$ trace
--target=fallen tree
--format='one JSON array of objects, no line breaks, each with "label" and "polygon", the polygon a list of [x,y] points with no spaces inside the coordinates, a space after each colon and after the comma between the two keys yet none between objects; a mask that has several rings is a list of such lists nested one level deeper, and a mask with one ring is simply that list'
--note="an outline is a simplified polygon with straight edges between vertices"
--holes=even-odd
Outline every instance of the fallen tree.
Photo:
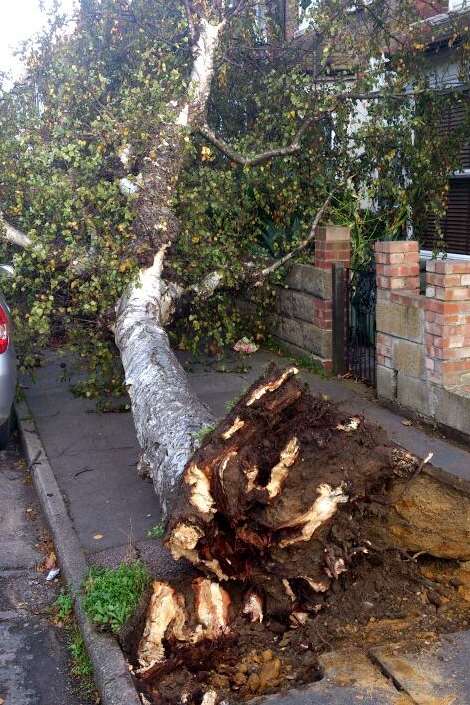
[{"label": "fallen tree", "polygon": [[[416,7],[397,6],[378,18],[367,4],[350,13],[348,4],[325,3],[311,14],[316,33],[311,49],[312,66],[304,73],[304,47],[282,38],[284,29],[272,3],[137,0],[117,3],[82,0],[74,31],[65,35],[54,25],[31,61],[23,83],[1,96],[0,108],[2,161],[22,167],[2,171],[0,188],[5,224],[0,233],[7,242],[27,249],[17,259],[18,322],[30,328],[24,339],[45,341],[51,333],[66,336],[94,366],[93,378],[106,377],[106,390],[122,390],[114,340],[120,356],[142,454],[140,469],[151,477],[165,517],[170,515],[185,465],[196,448],[199,431],[214,422],[211,413],[197,400],[169,343],[167,332],[177,314],[189,319],[195,305],[219,292],[261,285],[269,275],[314,240],[315,224],[330,214],[328,193],[339,190],[350,200],[392,204],[386,213],[387,232],[398,234],[396,201],[407,216],[415,208],[414,168],[420,188],[419,203],[436,203],[457,152],[437,141],[437,120],[415,121],[412,107],[417,99],[439,105],[434,88],[422,88],[415,59]],[[226,183],[237,185],[223,203],[228,215],[215,215],[211,190],[204,195],[203,214],[189,237],[180,218],[186,194],[186,215],[199,205],[199,190],[180,195],[181,177],[200,168],[196,153],[207,166],[199,179],[224,191]],[[287,213],[293,224],[300,211],[302,233],[286,245],[273,268],[256,255],[256,238],[268,214],[277,226]],[[345,83],[329,80],[338,44],[354,54],[355,74]],[[233,201],[250,191],[253,216],[249,240],[232,217]],[[368,107],[371,117],[353,132],[359,101]],[[437,175],[425,186],[434,198],[423,198],[425,178],[430,178],[430,146]],[[200,230],[211,244],[210,268],[205,266]],[[377,62],[377,46],[398,60]],[[183,236],[192,243],[181,251]],[[264,30],[258,23],[266,9]],[[234,217],[243,219],[243,206]],[[438,143],[441,157],[433,158]],[[397,25],[404,37],[394,36]],[[416,84],[416,92],[402,87]]]}]

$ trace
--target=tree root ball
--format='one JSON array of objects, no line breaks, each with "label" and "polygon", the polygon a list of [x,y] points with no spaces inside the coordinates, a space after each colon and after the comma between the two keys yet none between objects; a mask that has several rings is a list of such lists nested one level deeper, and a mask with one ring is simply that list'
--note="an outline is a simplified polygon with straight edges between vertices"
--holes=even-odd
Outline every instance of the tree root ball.
[{"label": "tree root ball", "polygon": [[232,411],[206,439],[185,468],[180,501],[169,525],[165,542],[175,559],[186,558],[208,575],[221,581],[237,580],[246,585],[246,600],[243,609],[253,620],[261,620],[263,614],[272,615],[317,610],[322,595],[359,556],[368,554],[372,549],[366,526],[386,511],[388,494],[392,481],[412,476],[418,461],[389,443],[384,432],[358,416],[346,416],[329,400],[311,394],[298,380],[298,368],[291,366],[281,371],[273,367],[244,394]]},{"label": "tree root ball", "polygon": [[[387,440],[385,432],[359,415],[347,416],[325,397],[313,396],[298,380],[298,369],[293,365],[281,371],[272,366],[239,400],[233,410],[206,439],[185,467],[179,502],[169,524],[165,541],[175,559],[186,558],[204,574],[183,579],[176,585],[154,580],[149,602],[126,652],[130,655],[140,691],[149,695],[149,702],[163,704],[160,689],[176,688],[189,705],[213,705],[218,699],[217,692],[235,688],[244,698],[277,686],[288,675],[288,665],[265,650],[266,659],[252,650],[249,633],[272,641],[274,633],[283,645],[286,633],[300,635],[298,649],[310,649],[312,625],[317,614],[334,621],[335,610],[340,610],[342,622],[355,621],[372,607],[380,618],[379,604],[385,603],[386,617],[402,609],[402,594],[418,600],[419,567],[407,550],[448,558],[468,559],[469,496],[451,484],[439,487],[439,472]],[[238,665],[234,661],[240,639],[245,653]],[[231,659],[227,672],[221,670],[220,653]],[[440,497],[453,514],[440,515]],[[318,677],[318,663],[313,656],[311,680]]]}]

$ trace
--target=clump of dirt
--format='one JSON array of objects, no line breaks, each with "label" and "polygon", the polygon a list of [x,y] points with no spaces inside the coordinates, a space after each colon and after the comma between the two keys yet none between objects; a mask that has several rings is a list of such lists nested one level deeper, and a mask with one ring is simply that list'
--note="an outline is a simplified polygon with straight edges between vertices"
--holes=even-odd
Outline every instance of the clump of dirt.
[{"label": "clump of dirt", "polygon": [[[290,617],[267,619],[265,623],[252,623],[239,612],[245,586],[236,584],[230,586],[232,618],[229,632],[217,641],[208,643],[189,658],[188,652],[174,643],[167,645],[173,658],[149,681],[136,680],[137,687],[153,705],[201,704],[205,693],[216,692],[218,701],[234,702],[301,686],[321,679],[323,673],[317,657],[325,652],[353,646],[366,649],[375,645],[400,642],[407,639],[427,642],[436,638],[439,634],[467,628],[470,624],[470,603],[462,598],[461,590],[464,583],[460,575],[470,575],[456,561],[435,561],[425,558],[417,559],[395,550],[387,550],[360,557],[352,569],[338,578],[332,589],[320,599],[321,609],[316,613],[309,613],[303,624]],[[189,583],[177,585],[177,589],[184,593],[189,587]],[[137,669],[135,652],[130,660]]]}]

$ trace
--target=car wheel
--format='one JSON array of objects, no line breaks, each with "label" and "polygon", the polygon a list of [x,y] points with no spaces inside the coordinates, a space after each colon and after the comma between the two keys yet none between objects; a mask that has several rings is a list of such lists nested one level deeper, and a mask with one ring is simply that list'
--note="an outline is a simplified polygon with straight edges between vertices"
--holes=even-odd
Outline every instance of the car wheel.
[{"label": "car wheel", "polygon": [[9,417],[4,423],[0,425],[0,449],[4,449],[7,445],[10,438],[12,427],[13,426],[12,421],[12,411]]}]

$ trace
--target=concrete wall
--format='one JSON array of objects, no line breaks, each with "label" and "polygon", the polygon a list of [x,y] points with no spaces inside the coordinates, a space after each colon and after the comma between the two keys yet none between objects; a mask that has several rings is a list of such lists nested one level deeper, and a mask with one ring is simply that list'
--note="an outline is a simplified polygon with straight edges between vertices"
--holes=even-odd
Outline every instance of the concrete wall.
[{"label": "concrete wall", "polygon": [[426,295],[420,295],[419,276],[419,254],[417,242],[376,243],[377,282],[377,391],[379,398],[400,404],[429,420],[470,435],[470,262],[458,260],[431,260],[426,263]]}]

